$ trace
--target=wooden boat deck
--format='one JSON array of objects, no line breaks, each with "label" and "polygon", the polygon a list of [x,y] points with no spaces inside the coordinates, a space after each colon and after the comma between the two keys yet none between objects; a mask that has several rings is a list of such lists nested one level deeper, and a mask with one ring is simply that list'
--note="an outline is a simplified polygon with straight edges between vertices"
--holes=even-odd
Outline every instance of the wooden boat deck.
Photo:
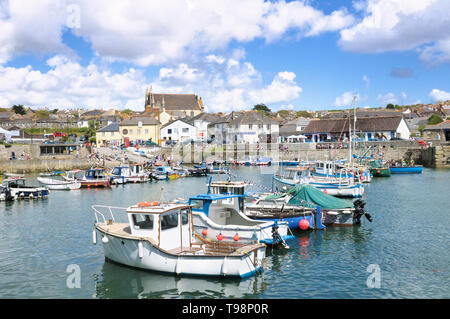
[{"label": "wooden boat deck", "polygon": [[[204,255],[221,256],[239,256],[243,254],[246,254],[265,245],[258,242],[254,244],[234,242],[213,242],[195,233],[195,237],[200,241],[192,242],[192,246],[198,246],[196,247],[179,247],[167,250],[159,247],[153,239],[149,238],[141,238],[147,240],[153,245],[162,251],[174,255],[181,255],[188,253],[196,254],[198,252],[202,251]],[[132,236],[130,227],[128,223],[116,223],[106,224],[102,223],[97,225],[97,228],[101,231],[116,236],[131,239],[137,239],[136,236]]]}]

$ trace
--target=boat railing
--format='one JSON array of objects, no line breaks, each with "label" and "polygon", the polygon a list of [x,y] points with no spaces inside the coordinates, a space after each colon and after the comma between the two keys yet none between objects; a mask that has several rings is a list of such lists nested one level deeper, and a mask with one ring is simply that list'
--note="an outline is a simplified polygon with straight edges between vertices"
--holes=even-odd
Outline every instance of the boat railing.
[{"label": "boat railing", "polygon": [[[117,210],[126,211],[127,208],[123,207],[119,207],[103,205],[93,205],[91,206],[94,211],[95,218],[97,223],[100,223],[102,220],[105,225],[108,221],[112,221],[114,223],[116,222],[116,218],[114,215],[113,210]],[[106,218],[109,217],[111,218]]]}]

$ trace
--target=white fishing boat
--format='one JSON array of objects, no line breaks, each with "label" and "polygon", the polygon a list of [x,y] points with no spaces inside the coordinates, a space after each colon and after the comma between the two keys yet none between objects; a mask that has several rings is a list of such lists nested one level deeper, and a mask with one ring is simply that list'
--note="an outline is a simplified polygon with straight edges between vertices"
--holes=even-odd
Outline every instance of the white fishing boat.
[{"label": "white fishing boat", "polygon": [[[194,219],[194,230],[199,234],[213,238],[232,241],[236,238],[241,241],[251,242],[255,240],[270,245],[281,245],[289,249],[286,241],[295,237],[289,233],[288,223],[285,221],[260,221],[248,218],[244,213],[244,202],[246,195],[243,194],[243,187],[236,185],[236,187],[231,186],[233,193],[228,193],[222,192],[225,186],[221,183],[217,183],[217,187],[209,185],[207,194],[201,194],[190,197],[188,203],[194,207],[192,208]],[[242,192],[242,194],[237,193]]]},{"label": "white fishing boat", "polygon": [[178,275],[219,276],[247,277],[255,274],[262,270],[265,257],[266,245],[255,242],[250,243],[241,241],[215,241],[194,233],[194,220],[190,205],[173,203],[142,202],[127,208],[96,205],[93,206],[96,221],[93,233],[93,242],[101,241],[104,249],[105,258],[128,266]]},{"label": "white fishing boat", "polygon": [[347,169],[342,169],[337,177],[333,176],[313,176],[309,168],[299,167],[289,167],[283,172],[273,175],[273,191],[277,192],[280,191],[286,191],[298,184],[306,185],[307,184],[313,186],[330,195],[344,197],[361,197],[364,192],[363,184],[359,181],[355,181],[354,176],[348,177]]},{"label": "white fishing boat", "polygon": [[136,165],[130,165],[118,166],[114,167],[110,173],[107,173],[108,176],[110,176],[110,184],[114,184],[137,183],[146,182],[148,181],[148,175],[143,168],[143,165],[134,164]]},{"label": "white fishing boat", "polygon": [[53,190],[76,190],[81,188],[81,183],[76,181],[69,181],[61,179],[42,177],[37,177],[37,179],[41,184],[45,185],[48,189]]},{"label": "white fishing boat", "polygon": [[26,180],[23,178],[9,178],[11,179],[6,179],[2,181],[2,186],[8,188],[10,191],[12,196],[18,196],[15,198],[22,199],[34,199],[45,198],[48,196],[49,192],[48,188],[44,187],[38,187],[34,186],[26,185]]}]

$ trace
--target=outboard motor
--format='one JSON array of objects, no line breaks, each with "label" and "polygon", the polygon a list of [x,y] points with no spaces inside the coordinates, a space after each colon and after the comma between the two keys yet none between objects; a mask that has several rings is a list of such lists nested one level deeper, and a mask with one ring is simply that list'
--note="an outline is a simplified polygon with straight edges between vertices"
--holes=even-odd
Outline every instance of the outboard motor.
[{"label": "outboard motor", "polygon": [[361,199],[358,199],[354,201],[355,215],[356,223],[359,224],[360,222],[360,218],[364,215],[370,223],[371,221],[372,223],[372,218],[370,214],[368,214],[365,210],[365,206],[366,202]]},{"label": "outboard motor", "polygon": [[9,187],[5,187],[4,189],[3,187],[2,193],[6,194],[5,195],[5,201],[13,201],[15,199],[11,192],[10,188]]},{"label": "outboard motor", "polygon": [[281,236],[278,231],[279,226],[277,221],[275,221],[275,223],[273,227],[272,228],[272,235],[273,245],[277,245],[280,243],[281,243],[283,247],[288,248],[290,248],[289,247],[285,241]]}]

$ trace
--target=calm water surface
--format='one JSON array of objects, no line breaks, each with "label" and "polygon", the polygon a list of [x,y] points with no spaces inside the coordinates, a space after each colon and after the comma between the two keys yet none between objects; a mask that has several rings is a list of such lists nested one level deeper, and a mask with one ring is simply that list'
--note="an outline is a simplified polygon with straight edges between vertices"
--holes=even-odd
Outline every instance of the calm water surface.
[{"label": "calm water surface", "polygon": [[[227,279],[181,278],[128,268],[105,261],[101,244],[92,245],[94,215],[90,205],[99,204],[125,207],[143,200],[160,200],[162,187],[163,201],[206,192],[207,178],[190,178],[114,187],[110,190],[52,191],[48,199],[35,201],[0,202],[0,298],[450,298],[450,258],[449,243],[450,213],[449,192],[450,170],[425,169],[422,175],[394,175],[389,178],[374,179],[366,188],[367,211],[373,216],[373,223],[364,220],[361,226],[295,233],[296,238],[289,242],[290,251],[268,249],[267,268],[262,274],[245,280]],[[234,168],[233,173],[254,182],[253,190],[271,186],[271,175],[254,168]],[[81,268],[81,288],[68,289],[66,282],[68,275],[67,266],[75,263]],[[381,271],[381,288],[368,288],[366,283],[369,273],[366,268],[372,264],[378,265]]]}]

